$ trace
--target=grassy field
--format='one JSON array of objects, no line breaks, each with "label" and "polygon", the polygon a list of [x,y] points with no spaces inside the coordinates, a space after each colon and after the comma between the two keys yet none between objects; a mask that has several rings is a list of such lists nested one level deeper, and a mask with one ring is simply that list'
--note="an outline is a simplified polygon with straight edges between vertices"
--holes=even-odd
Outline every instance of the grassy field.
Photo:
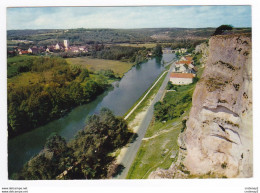
[{"label": "grassy field", "polygon": [[[149,126],[146,133],[145,137],[143,141],[135,159],[130,169],[128,174],[127,179],[143,179],[148,177],[150,173],[158,168],[168,169],[172,163],[176,158],[170,158],[172,154],[178,154],[178,148],[177,140],[181,130],[182,126],[182,119],[189,114],[189,112],[191,105],[191,101],[187,104],[185,104],[185,113],[181,116],[177,118],[163,122],[153,120]],[[177,92],[169,92],[165,94],[164,100],[179,100],[187,93],[191,91],[195,86],[194,84],[192,89],[192,87],[186,90],[181,91]]]},{"label": "grassy field", "polygon": [[[192,105],[192,101],[191,100],[182,104],[183,109],[176,109],[179,110],[184,110],[184,114],[171,120],[164,122],[156,121],[154,117],[148,128],[145,136],[139,149],[135,159],[127,175],[127,179],[143,179],[148,178],[149,174],[159,168],[167,169],[171,166],[172,162],[176,162],[179,148],[177,143],[178,137],[182,129],[182,121],[185,117],[189,115],[189,112]],[[184,86],[179,86],[177,92],[167,92],[163,100],[169,104],[174,103],[181,103],[182,98],[189,93],[193,93],[196,83]],[[201,67],[198,73],[200,78],[202,73],[203,69]]]},{"label": "grassy field", "polygon": [[7,64],[8,68],[7,75],[9,77],[15,76],[17,74],[17,70],[19,67],[20,66],[24,65],[24,63],[25,63],[32,58],[36,56],[26,55],[20,55],[18,56],[12,57],[8,57],[7,60]]},{"label": "grassy field", "polygon": [[26,86],[32,84],[38,83],[41,82],[42,78],[42,75],[40,73],[30,72],[25,72],[27,73],[23,73],[14,77],[8,79],[8,84],[10,84],[14,86],[20,87],[21,86]]},{"label": "grassy field", "polygon": [[[178,151],[177,139],[179,134],[181,130],[181,125],[179,120],[173,120],[169,121],[162,126],[153,120],[149,126],[148,130],[154,130],[155,135],[151,135],[147,134],[142,142],[141,146],[131,167],[127,175],[127,179],[146,179],[152,171],[156,170],[159,167],[164,169],[168,169],[172,163],[177,157],[170,158],[173,153],[177,153]],[[161,132],[155,131],[160,128]],[[173,127],[173,123],[177,125]]]},{"label": "grassy field", "polygon": [[93,71],[106,70],[110,69],[114,71],[114,73],[119,75],[121,77],[128,71],[131,69],[134,64],[135,63],[128,63],[119,61],[111,60],[98,59],[94,59],[87,57],[78,57],[76,58],[70,58],[66,59],[68,63],[81,66],[81,67],[85,67],[90,70]]}]

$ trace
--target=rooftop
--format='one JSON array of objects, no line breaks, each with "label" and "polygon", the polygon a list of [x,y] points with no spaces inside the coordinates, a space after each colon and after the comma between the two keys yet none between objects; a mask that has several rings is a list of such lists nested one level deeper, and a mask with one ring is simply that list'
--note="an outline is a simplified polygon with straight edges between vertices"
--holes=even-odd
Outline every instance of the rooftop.
[{"label": "rooftop", "polygon": [[195,76],[191,73],[171,73],[170,77],[173,78],[192,78]]},{"label": "rooftop", "polygon": [[189,60],[187,61],[179,61],[175,63],[177,64],[191,64],[191,61]]},{"label": "rooftop", "polygon": [[192,61],[193,57],[189,56],[185,56],[186,60],[191,61]]}]

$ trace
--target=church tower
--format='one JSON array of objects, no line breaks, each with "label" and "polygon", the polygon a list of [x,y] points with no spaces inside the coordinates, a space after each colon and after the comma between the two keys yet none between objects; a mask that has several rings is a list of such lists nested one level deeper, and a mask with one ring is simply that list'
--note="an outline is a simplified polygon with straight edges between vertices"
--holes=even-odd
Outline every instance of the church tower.
[{"label": "church tower", "polygon": [[64,40],[64,44],[65,50],[68,50],[68,40]]}]

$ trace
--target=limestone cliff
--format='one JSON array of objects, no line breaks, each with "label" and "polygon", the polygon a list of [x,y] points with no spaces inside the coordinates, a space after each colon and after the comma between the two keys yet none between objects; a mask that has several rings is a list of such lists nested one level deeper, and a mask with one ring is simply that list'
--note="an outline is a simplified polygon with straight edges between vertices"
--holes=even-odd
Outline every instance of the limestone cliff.
[{"label": "limestone cliff", "polygon": [[200,58],[200,62],[204,68],[204,66],[207,60],[209,53],[209,47],[207,43],[205,41],[204,43],[200,43],[202,44],[196,46],[195,51],[195,53],[201,53],[202,55],[201,60]]},{"label": "limestone cliff", "polygon": [[183,164],[191,174],[203,175],[210,172],[228,177],[252,177],[252,83],[251,37],[248,35],[227,35],[225,36],[216,36],[211,38],[209,42],[209,55],[203,75],[201,79],[197,85],[193,95],[193,105],[189,117],[186,130],[180,137],[181,152],[184,156]]},{"label": "limestone cliff", "polygon": [[[178,141],[180,146],[178,161],[167,171],[158,171],[150,176],[151,178],[164,177],[178,177],[195,176],[199,177],[203,176],[214,177],[251,177],[253,174],[253,157],[252,114],[252,70],[251,47],[251,38],[250,34],[236,35],[221,35],[210,38],[209,43],[209,54],[201,80],[197,84],[192,99],[192,106],[185,130],[179,137]],[[180,172],[180,169],[187,172]]]}]

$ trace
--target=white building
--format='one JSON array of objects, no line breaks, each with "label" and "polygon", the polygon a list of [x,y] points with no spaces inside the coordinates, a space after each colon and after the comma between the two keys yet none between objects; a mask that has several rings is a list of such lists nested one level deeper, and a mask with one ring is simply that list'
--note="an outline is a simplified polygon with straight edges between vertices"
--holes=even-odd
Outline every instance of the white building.
[{"label": "white building", "polygon": [[187,60],[183,55],[180,59],[180,61],[187,61]]},{"label": "white building", "polygon": [[60,49],[60,45],[57,43],[55,46],[55,50],[59,50]]},{"label": "white building", "polygon": [[171,80],[172,84],[179,85],[187,85],[192,83],[193,81],[193,77],[195,76],[191,73],[171,73],[170,78],[170,82]]},{"label": "white building", "polygon": [[187,52],[187,49],[183,48],[182,48],[178,50],[178,52],[183,54],[183,53]]},{"label": "white building", "polygon": [[67,51],[68,48],[68,40],[64,40],[64,46]]},{"label": "white building", "polygon": [[79,51],[79,48],[75,46],[71,47],[70,48],[71,52],[76,53],[80,52]]},{"label": "white building", "polygon": [[28,53],[32,53],[32,49],[30,47],[28,50]]},{"label": "white building", "polygon": [[190,73],[190,71],[187,65],[181,64],[175,64],[175,68],[173,68],[173,72],[188,73]]}]

